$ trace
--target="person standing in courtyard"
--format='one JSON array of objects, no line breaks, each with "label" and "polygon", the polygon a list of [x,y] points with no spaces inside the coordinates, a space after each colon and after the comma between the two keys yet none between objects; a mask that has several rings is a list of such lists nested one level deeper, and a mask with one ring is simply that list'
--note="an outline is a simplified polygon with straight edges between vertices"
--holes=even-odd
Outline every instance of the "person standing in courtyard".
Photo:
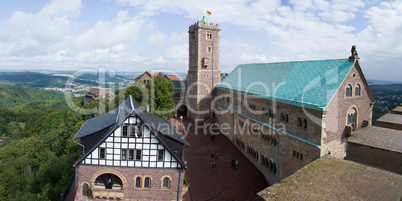
[{"label": "person standing in courtyard", "polygon": [[211,153],[211,158],[214,158],[214,150],[212,148]]},{"label": "person standing in courtyard", "polygon": [[181,114],[180,118],[181,122],[183,120],[183,116]]},{"label": "person standing in courtyard", "polygon": [[213,172],[215,172],[216,168],[216,163],[214,162],[213,161],[212,166]]}]

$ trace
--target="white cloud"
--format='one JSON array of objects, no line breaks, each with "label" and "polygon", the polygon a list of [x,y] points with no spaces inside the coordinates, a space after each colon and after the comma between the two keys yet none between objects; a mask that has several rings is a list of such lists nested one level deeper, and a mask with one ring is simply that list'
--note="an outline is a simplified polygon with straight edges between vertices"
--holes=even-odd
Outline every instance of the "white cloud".
[{"label": "white cloud", "polygon": [[0,42],[1,52],[6,55],[22,55],[26,56],[31,55],[33,56],[45,53],[55,48],[54,44],[62,40],[68,32],[70,28],[70,17],[76,15],[81,7],[81,1],[79,0],[68,1],[68,2],[61,0],[55,0],[47,4],[37,13],[28,13],[21,11],[14,11],[10,19],[6,20],[3,28],[0,32]]},{"label": "white cloud", "polygon": [[[386,58],[394,61],[402,59],[402,2],[398,0],[385,2],[357,0],[292,0],[288,1],[272,0],[241,0],[221,1],[207,0],[203,2],[183,0],[172,1],[160,0],[120,0],[100,2],[110,4],[116,3],[116,7],[110,8],[113,17],[103,15],[95,16],[95,22],[82,18],[80,12],[92,10],[88,7],[84,7],[79,0],[70,1],[54,0],[47,4],[37,13],[15,11],[0,29],[0,64],[19,64],[32,62],[58,66],[77,65],[97,65],[104,63],[122,66],[128,66],[132,69],[140,68],[179,68],[187,72],[188,60],[187,27],[191,24],[180,24],[183,28],[179,30],[173,27],[182,22],[201,20],[203,4],[212,12],[207,21],[221,24],[222,29],[221,48],[221,69],[226,72],[241,63],[340,58],[347,58],[351,45],[357,45],[363,63],[370,65],[375,58]],[[168,21],[171,17],[182,20]],[[82,1],[87,6],[88,2]],[[372,65],[368,69],[376,67]],[[81,25],[76,29],[77,24]]]},{"label": "white cloud", "polygon": [[138,37],[140,32],[143,21],[129,15],[127,11],[121,11],[117,13],[116,18],[110,21],[98,21],[94,27],[83,34],[74,38],[72,41],[72,45],[74,48],[81,49],[108,48],[114,48],[123,47],[128,44],[135,41]]},{"label": "white cloud", "polygon": [[154,31],[156,32],[151,33],[147,41],[151,44],[155,46],[162,47],[168,47],[173,45],[180,44],[188,41],[188,33],[186,32],[181,33],[173,32],[169,34],[171,35],[163,34],[163,33],[159,31]]}]

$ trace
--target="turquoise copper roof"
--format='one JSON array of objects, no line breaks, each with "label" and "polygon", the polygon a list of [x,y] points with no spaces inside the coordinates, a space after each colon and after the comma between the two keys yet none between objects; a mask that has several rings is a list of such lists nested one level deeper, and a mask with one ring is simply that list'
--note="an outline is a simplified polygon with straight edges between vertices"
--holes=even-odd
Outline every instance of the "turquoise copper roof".
[{"label": "turquoise copper roof", "polygon": [[293,62],[266,63],[256,64],[243,64],[236,67],[216,88],[229,90],[233,89],[234,91],[262,98],[273,100],[280,102],[304,107],[313,109],[324,110],[346,76],[354,64],[354,61],[349,61],[349,59],[338,59],[334,60],[299,61]]}]

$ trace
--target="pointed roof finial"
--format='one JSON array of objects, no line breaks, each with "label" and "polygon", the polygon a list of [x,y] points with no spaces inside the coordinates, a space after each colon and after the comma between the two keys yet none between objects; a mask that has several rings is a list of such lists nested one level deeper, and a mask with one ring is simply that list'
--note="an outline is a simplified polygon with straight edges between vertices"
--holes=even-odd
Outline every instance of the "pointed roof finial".
[{"label": "pointed roof finial", "polygon": [[202,24],[205,24],[207,21],[205,15],[207,8],[206,8],[204,3],[203,9],[203,13]]}]

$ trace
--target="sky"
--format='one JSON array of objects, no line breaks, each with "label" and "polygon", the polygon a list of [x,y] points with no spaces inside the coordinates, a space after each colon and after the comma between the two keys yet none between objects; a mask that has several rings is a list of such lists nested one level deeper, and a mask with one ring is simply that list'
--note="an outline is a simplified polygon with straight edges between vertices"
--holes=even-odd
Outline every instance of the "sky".
[{"label": "sky", "polygon": [[60,70],[106,69],[121,72],[125,71],[138,72],[149,70],[167,70],[179,72],[188,72],[188,26],[202,19],[204,5],[212,14],[207,17],[207,22],[221,24],[221,72],[230,73],[238,64],[333,59],[347,58],[351,55],[350,48],[355,45],[360,58],[360,65],[367,79],[398,81],[402,81],[402,0],[379,1],[375,0],[283,0],[206,0],[202,1],[184,0],[17,0],[11,1],[1,0],[0,13],[0,70],[22,69],[29,70],[39,69]]}]

